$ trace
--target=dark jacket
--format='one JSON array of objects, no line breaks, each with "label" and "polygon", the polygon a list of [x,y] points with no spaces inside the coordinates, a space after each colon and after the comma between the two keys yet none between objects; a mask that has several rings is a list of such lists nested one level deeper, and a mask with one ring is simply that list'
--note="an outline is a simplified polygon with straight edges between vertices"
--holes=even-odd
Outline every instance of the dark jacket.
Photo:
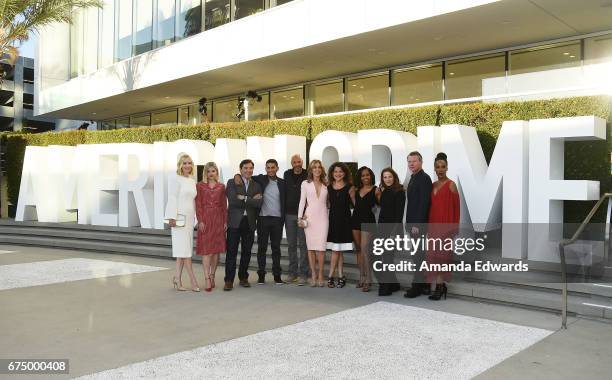
[{"label": "dark jacket", "polygon": [[[277,177],[277,182],[279,193],[280,202],[281,218],[284,222],[286,210],[286,186],[285,181],[281,178]],[[266,189],[270,181],[268,175],[260,174],[261,175],[252,176],[253,180],[258,183],[263,190],[263,194],[265,194]],[[262,200],[262,206],[263,204],[263,198]]]},{"label": "dark jacket", "polygon": [[[246,193],[244,184],[236,185],[233,178],[227,182],[226,189],[226,194],[228,201],[228,228],[239,228],[245,209],[246,209],[249,226],[252,231],[256,230],[256,222],[263,200],[264,199],[254,199],[253,197],[257,194],[263,194],[261,187],[252,177]],[[238,195],[246,195],[246,199],[242,200],[238,199]]]},{"label": "dark jacket", "polygon": [[298,208],[300,200],[301,192],[301,183],[307,179],[307,170],[302,170],[301,174],[297,178],[296,182],[296,177],[293,173],[293,169],[289,169],[284,172],[283,178],[285,182],[286,188],[286,199],[285,206],[286,214],[293,215],[298,215]]},{"label": "dark jacket", "polygon": [[406,193],[407,200],[406,219],[407,228],[414,225],[427,223],[429,214],[430,203],[432,188],[432,182],[430,177],[422,169],[420,171],[412,175]]}]

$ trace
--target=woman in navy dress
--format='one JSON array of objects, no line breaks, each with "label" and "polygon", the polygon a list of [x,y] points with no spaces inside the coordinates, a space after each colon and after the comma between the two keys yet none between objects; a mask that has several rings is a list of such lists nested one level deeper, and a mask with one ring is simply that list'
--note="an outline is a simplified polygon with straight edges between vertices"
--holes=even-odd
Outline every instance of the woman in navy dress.
[{"label": "woman in navy dress", "polygon": [[[380,209],[378,221],[378,235],[382,238],[388,238],[403,234],[403,220],[406,198],[404,189],[400,182],[397,173],[390,167],[382,170],[381,175],[381,183],[379,187],[376,191],[376,196],[380,205]],[[400,289],[399,284],[394,272],[377,272],[377,276],[379,280],[379,296],[388,296]],[[394,259],[394,252],[385,252],[381,260],[385,263],[393,263]]]}]

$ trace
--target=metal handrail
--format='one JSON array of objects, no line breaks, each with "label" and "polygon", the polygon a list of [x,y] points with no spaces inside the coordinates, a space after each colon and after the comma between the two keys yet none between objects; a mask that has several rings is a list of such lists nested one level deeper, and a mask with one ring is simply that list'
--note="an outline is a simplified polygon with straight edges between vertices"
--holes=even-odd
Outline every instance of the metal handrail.
[{"label": "metal handrail", "polygon": [[[571,238],[562,240],[559,243],[559,247],[561,266],[561,278],[563,287],[562,290],[562,308],[561,312],[562,318],[562,328],[567,330],[567,313],[568,293],[567,273],[565,251],[565,246],[572,244],[576,241],[605,200],[609,198],[609,203],[612,203],[612,193],[605,193],[594,206]],[[606,228],[609,228],[610,220],[606,220]],[[606,240],[605,244],[610,244]]]}]

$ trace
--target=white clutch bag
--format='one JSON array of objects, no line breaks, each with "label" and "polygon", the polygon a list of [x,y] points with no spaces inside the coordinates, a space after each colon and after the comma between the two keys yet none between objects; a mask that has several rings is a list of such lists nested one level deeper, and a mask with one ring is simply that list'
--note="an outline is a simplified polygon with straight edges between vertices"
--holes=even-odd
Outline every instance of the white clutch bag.
[{"label": "white clutch bag", "polygon": [[[179,214],[178,214],[175,220],[176,224],[176,227],[184,227],[185,225],[186,219],[185,215]],[[170,219],[164,219],[164,223],[167,224],[169,224]]]}]

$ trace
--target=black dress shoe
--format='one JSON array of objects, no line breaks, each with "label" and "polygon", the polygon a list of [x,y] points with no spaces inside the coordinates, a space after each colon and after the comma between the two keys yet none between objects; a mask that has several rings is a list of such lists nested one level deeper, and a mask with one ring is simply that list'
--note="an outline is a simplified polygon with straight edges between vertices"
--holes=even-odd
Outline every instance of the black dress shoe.
[{"label": "black dress shoe", "polygon": [[378,296],[388,296],[392,295],[392,293],[389,286],[391,284],[384,283],[380,283],[379,286],[378,292]]},{"label": "black dress shoe", "polygon": [[415,298],[421,295],[421,288],[420,284],[415,284],[413,283],[411,288],[409,288],[407,289],[405,294],[404,295],[405,298]]},{"label": "black dress shoe", "polygon": [[400,290],[400,284],[398,283],[391,283],[387,285],[389,285],[389,289],[391,292],[395,292]]},{"label": "black dress shoe", "polygon": [[421,294],[426,295],[430,295],[431,293],[431,284],[429,283],[423,283],[421,289]]}]

